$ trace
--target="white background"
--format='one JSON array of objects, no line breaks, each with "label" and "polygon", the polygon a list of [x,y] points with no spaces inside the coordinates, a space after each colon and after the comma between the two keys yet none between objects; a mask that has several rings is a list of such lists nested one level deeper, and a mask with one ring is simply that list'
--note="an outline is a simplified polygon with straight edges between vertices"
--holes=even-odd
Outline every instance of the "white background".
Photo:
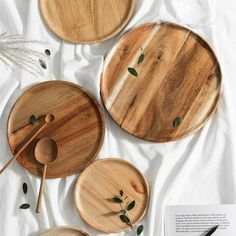
[{"label": "white background", "polygon": [[[236,80],[235,76],[236,60],[236,0],[138,0],[134,15],[124,31],[142,23],[163,20],[184,24],[194,25],[194,31],[202,35],[213,47],[219,59],[222,69],[224,90],[221,103],[217,113],[207,124],[202,131],[180,141],[161,144],[151,143],[134,138],[122,130],[106,115],[106,135],[104,144],[98,158],[104,158],[108,156],[121,157],[131,162],[145,174],[151,186],[151,196],[149,210],[143,222],[145,227],[144,236],[164,236],[163,210],[165,205],[192,204],[235,204],[236,176],[235,146],[236,134]],[[37,0],[0,0],[0,32],[8,32],[9,34],[22,33],[28,38],[46,41],[53,54],[47,62],[48,66],[45,76],[36,78],[21,70],[7,71],[4,66],[0,64],[0,164],[1,167],[11,156],[6,137],[6,123],[9,112],[15,100],[27,86],[31,84],[53,79],[70,81],[79,84],[95,95],[100,102],[99,90],[100,76],[103,66],[103,57],[110,50],[116,39],[112,39],[99,45],[87,46],[74,45],[66,42],[53,35],[49,29],[45,26],[40,16]],[[47,181],[41,215],[35,215],[35,207],[40,180],[21,167],[18,163],[14,162],[11,166],[0,178],[0,236],[21,236],[36,235],[48,228],[58,225],[67,225],[81,228],[96,236],[102,234],[97,232],[85,224],[75,210],[73,199],[73,193],[74,185],[78,175]],[[18,210],[22,202],[27,202],[31,204],[30,210]],[[22,182],[28,183],[29,190],[27,195],[22,194]],[[117,235],[132,235],[129,231],[127,233]]]}]

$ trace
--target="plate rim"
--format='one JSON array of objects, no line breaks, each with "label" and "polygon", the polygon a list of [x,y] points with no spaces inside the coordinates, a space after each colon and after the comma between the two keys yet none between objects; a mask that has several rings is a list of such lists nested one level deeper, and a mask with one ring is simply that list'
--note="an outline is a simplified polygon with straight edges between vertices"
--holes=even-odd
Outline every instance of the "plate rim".
[{"label": "plate rim", "polygon": [[100,39],[92,40],[88,41],[84,40],[77,41],[75,40],[71,40],[70,38],[59,35],[54,28],[52,28],[46,19],[44,14],[45,14],[43,10],[43,1],[48,1],[46,0],[40,0],[39,3],[39,7],[41,15],[42,20],[48,28],[52,32],[58,37],[66,41],[71,43],[84,45],[89,44],[89,45],[94,44],[101,43],[108,40],[112,38],[121,32],[129,22],[134,12],[135,4],[136,0],[129,0],[131,5],[128,13],[124,21],[120,24],[118,28],[114,30],[110,34],[105,36]]},{"label": "plate rim", "polygon": [[101,229],[100,227],[96,227],[89,222],[88,221],[88,220],[84,218],[84,215],[78,206],[79,204],[76,203],[76,197],[77,189],[79,185],[79,182],[80,178],[84,176],[89,169],[93,167],[93,165],[100,162],[113,161],[124,163],[128,165],[134,169],[138,174],[143,179],[146,190],[146,194],[147,200],[144,209],[142,213],[139,217],[136,222],[133,223],[133,226],[137,225],[143,219],[147,212],[149,207],[150,199],[150,187],[147,178],[142,174],[140,170],[130,162],[126,160],[122,159],[118,157],[107,157],[105,158],[96,160],[87,167],[80,175],[77,179],[76,182],[74,189],[74,203],[77,211],[81,217],[88,225],[97,230],[101,232],[108,233],[118,233],[123,232],[131,228],[127,224],[127,226],[119,230],[114,231]]},{"label": "plate rim", "polygon": [[[100,93],[102,102],[107,112],[113,121],[124,131],[128,134],[135,138],[153,143],[161,143],[178,141],[183,139],[194,134],[204,128],[204,127],[213,116],[216,112],[222,99],[223,87],[222,85],[223,81],[223,77],[221,65],[220,61],[212,47],[207,40],[202,37],[202,36],[195,32],[191,28],[186,25],[165,21],[161,21],[157,22],[153,21],[154,22],[149,22],[141,24],[137,26],[135,26],[128,30],[119,38],[118,39],[109,51],[104,57],[104,61],[103,72],[101,73],[100,80]],[[106,102],[103,91],[102,86],[104,78],[104,73],[115,50],[118,46],[120,42],[126,35],[127,34],[131,33],[138,29],[142,27],[145,27],[147,25],[173,25],[173,26],[188,30],[195,36],[196,36],[205,43],[215,58],[219,66],[219,75],[220,73],[219,80],[219,89],[218,98],[216,102],[214,107],[211,112],[207,117],[205,117],[203,122],[198,126],[192,130],[192,131],[179,136],[173,137],[169,136],[168,138],[160,138],[159,136],[158,140],[151,139],[143,137],[139,136],[141,135],[136,135],[129,131],[121,127],[114,116],[114,115],[111,114],[107,108]]]},{"label": "plate rim", "polygon": [[[88,163],[80,168],[79,169],[76,173],[69,174],[65,174],[58,176],[46,177],[46,179],[53,179],[62,178],[73,175],[79,173],[88,167],[89,165],[95,161],[104,143],[105,135],[105,131],[106,127],[105,122],[105,116],[102,107],[94,95],[79,85],[72,82],[67,81],[63,80],[47,80],[49,81],[40,82],[28,87],[27,88],[15,101],[13,105],[10,110],[10,111],[8,115],[6,127],[7,139],[8,146],[13,156],[15,154],[14,153],[11,147],[10,142],[10,136],[9,127],[10,117],[16,105],[24,94],[26,94],[29,90],[39,86],[41,85],[57,83],[60,84],[64,84],[75,87],[76,88],[80,90],[84,93],[92,100],[98,111],[100,116],[101,122],[101,140],[99,144],[98,148],[94,155]],[[27,169],[16,157],[17,162],[26,170],[30,172],[32,174],[37,177],[41,177]]]},{"label": "plate rim", "polygon": [[65,226],[56,226],[51,228],[45,230],[45,231],[40,234],[40,236],[44,236],[46,233],[50,233],[50,231],[60,229],[58,230],[63,229],[69,229],[74,230],[83,234],[87,236],[91,236],[92,235],[87,232],[85,232],[85,231],[75,227]]}]

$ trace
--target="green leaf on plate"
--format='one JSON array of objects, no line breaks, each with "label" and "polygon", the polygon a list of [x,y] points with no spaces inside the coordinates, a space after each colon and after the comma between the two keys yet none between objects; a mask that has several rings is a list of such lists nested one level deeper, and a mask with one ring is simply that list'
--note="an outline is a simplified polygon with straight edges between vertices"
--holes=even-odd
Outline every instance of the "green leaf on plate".
[{"label": "green leaf on plate", "polygon": [[20,208],[21,209],[26,209],[30,208],[30,205],[26,203],[25,203],[21,205]]},{"label": "green leaf on plate", "polygon": [[176,117],[176,118],[173,122],[173,126],[174,128],[178,127],[181,123],[181,121],[180,117]]},{"label": "green leaf on plate", "polygon": [[31,115],[29,119],[29,121],[33,126],[35,124],[37,120],[35,116],[33,115]]},{"label": "green leaf on plate", "polygon": [[142,63],[144,59],[144,54],[142,54],[139,56],[138,63],[138,64]]},{"label": "green leaf on plate", "polygon": [[28,189],[28,187],[26,183],[23,183],[23,187],[22,185],[24,194],[26,194]]},{"label": "green leaf on plate", "polygon": [[137,229],[137,235],[139,235],[143,232],[144,226],[143,225],[139,225]]},{"label": "green leaf on plate", "polygon": [[123,203],[122,199],[121,199],[117,197],[113,197],[112,200],[114,203],[120,203],[118,204]]},{"label": "green leaf on plate", "polygon": [[138,74],[136,70],[134,68],[130,67],[128,69],[129,73],[135,76],[136,78],[138,75]]},{"label": "green leaf on plate", "polygon": [[120,218],[122,222],[130,224],[128,223],[130,223],[130,219],[125,215],[120,215]]},{"label": "green leaf on plate", "polygon": [[129,211],[132,210],[135,206],[135,201],[131,201],[133,202],[129,203],[126,209]]}]

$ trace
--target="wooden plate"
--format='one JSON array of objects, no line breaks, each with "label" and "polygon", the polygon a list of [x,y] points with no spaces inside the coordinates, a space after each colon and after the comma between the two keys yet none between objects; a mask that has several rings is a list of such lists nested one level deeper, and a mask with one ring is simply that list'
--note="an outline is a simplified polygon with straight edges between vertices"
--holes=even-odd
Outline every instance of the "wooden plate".
[{"label": "wooden plate", "polygon": [[[178,25],[167,23],[155,24],[157,23],[149,23],[136,28],[125,34],[115,46],[107,57],[101,83],[101,94],[105,105],[111,116],[119,126],[131,134],[139,138],[151,141],[161,142],[177,140],[186,136],[202,128],[207,121],[216,109],[221,90],[221,71],[220,66],[214,53],[208,44],[201,38],[190,30]],[[136,76],[128,71],[129,67],[134,68],[139,76]],[[140,63],[138,63],[139,58],[144,60]],[[140,57],[143,53],[144,58]]]},{"label": "wooden plate", "polygon": [[50,229],[45,232],[39,236],[89,236],[89,234],[81,230],[75,228],[67,227],[57,227]]},{"label": "wooden plate", "polygon": [[134,7],[134,0],[98,0],[68,0],[64,1],[52,0],[40,0],[40,6],[42,15],[46,23],[52,31],[60,37],[74,43],[97,43],[108,39],[119,33],[128,22],[132,14]]},{"label": "wooden plate", "polygon": [[107,158],[107,159],[96,161],[84,170],[78,179],[75,189],[75,204],[81,216],[88,224],[96,229],[107,233],[120,232],[129,228],[129,226],[121,221],[119,215],[120,208],[119,204],[112,202],[111,200],[113,196],[118,194],[120,190],[123,190],[124,196],[128,196],[127,202],[136,201],[136,205],[134,209],[129,212],[129,216],[134,226],[144,217],[147,209],[149,198],[149,186],[143,175],[132,165],[130,163],[120,159],[114,158]]},{"label": "wooden plate", "polygon": [[[13,107],[8,120],[8,139],[11,150],[14,154],[31,134],[32,135],[44,122],[44,118],[45,114],[52,113],[55,117],[55,121],[44,129],[17,159],[23,166],[35,175],[41,175],[43,166],[36,161],[34,155],[34,149],[37,142],[41,137],[49,136],[56,140],[59,147],[59,156],[55,164],[48,166],[47,173],[47,178],[58,178],[74,174],[82,170],[95,159],[103,143],[105,126],[104,121],[103,112],[100,106],[94,97],[77,85],[68,82],[60,81],[50,81],[38,84],[32,87],[22,94]],[[37,116],[37,123],[33,125],[28,121],[31,115]]]}]

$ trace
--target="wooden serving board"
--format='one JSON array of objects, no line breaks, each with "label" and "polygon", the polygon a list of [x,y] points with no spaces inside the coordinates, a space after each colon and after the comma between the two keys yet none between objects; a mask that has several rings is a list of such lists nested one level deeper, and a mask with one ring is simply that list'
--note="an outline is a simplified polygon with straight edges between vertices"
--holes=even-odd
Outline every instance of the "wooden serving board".
[{"label": "wooden serving board", "polygon": [[[60,81],[50,81],[38,84],[32,87],[22,94],[15,104],[11,111],[8,122],[8,141],[13,154],[21,147],[22,144],[44,124],[44,118],[46,114],[54,114],[55,120],[44,129],[22,153],[17,159],[25,168],[34,174],[41,176],[43,166],[36,161],[34,155],[35,145],[40,138],[47,136],[52,137],[57,143],[59,147],[59,156],[56,162],[48,166],[46,178],[57,178],[75,174],[82,170],[95,159],[103,143],[105,128],[103,112],[99,104],[93,96],[77,85],[68,82]],[[28,121],[32,114],[37,117],[37,122],[33,125]]]},{"label": "wooden serving board", "polygon": [[149,197],[149,186],[143,175],[132,165],[128,162],[117,158],[107,158],[105,159],[96,161],[84,170],[78,179],[74,193],[76,206],[82,218],[91,226],[100,231],[108,233],[120,232],[129,228],[128,225],[120,220],[120,205],[111,201],[114,195],[118,194],[121,189],[124,193],[123,198],[128,195],[127,203],[136,200],[135,208],[128,213],[133,225],[136,225],[144,216],[148,207]]},{"label": "wooden serving board", "polygon": [[132,14],[134,7],[134,0],[98,0],[68,0],[64,1],[52,0],[40,0],[41,13],[46,23],[56,35],[68,41],[75,43],[97,43],[108,39],[119,33],[128,22]]},{"label": "wooden serving board", "polygon": [[[155,24],[157,23],[149,23],[136,28],[125,34],[114,47],[107,57],[101,83],[101,94],[105,105],[111,116],[120,127],[136,137],[150,141],[161,142],[177,140],[186,136],[202,128],[207,121],[213,114],[216,109],[219,100],[221,89],[221,71],[220,66],[214,53],[208,44],[200,37],[187,28],[178,25],[167,23]],[[134,68],[139,75],[135,76],[133,71],[129,72],[128,67]],[[139,58],[142,62],[138,63]]]},{"label": "wooden serving board", "polygon": [[41,236],[89,236],[89,234],[79,229],[68,227],[57,227],[50,229],[40,235]]}]

